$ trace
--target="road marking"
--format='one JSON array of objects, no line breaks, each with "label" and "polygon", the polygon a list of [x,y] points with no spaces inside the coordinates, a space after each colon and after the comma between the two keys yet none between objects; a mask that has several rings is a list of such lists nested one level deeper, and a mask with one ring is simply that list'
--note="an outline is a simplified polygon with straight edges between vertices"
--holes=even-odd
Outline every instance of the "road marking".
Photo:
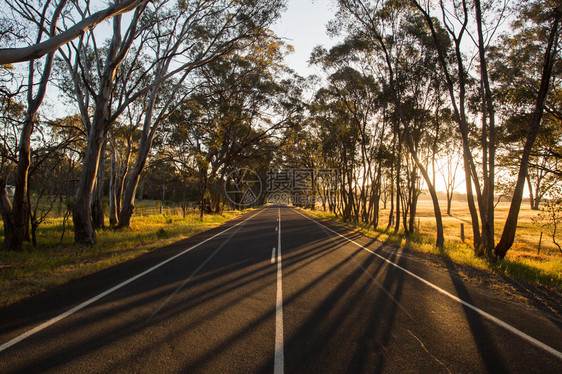
[{"label": "road marking", "polygon": [[231,233],[227,239],[223,241],[219,247],[217,247],[205,261],[199,265],[199,267],[182,282],[159,306],[150,316],[147,320],[150,321],[164,306],[168,304],[171,299],[195,276],[196,276],[203,267],[230,241],[232,237],[238,233],[242,226],[239,226],[238,229]]},{"label": "road marking", "polygon": [[272,265],[275,261],[276,251],[276,247],[273,247],[271,255],[271,259],[270,261]]},{"label": "road marking", "polygon": [[463,300],[425,279],[380,255],[349,238],[343,235],[302,213],[294,209],[292,210],[323,227],[370,253],[376,256],[382,260],[395,267],[439,292],[440,293],[456,301],[494,323],[525,340],[536,347],[541,349],[551,354],[562,361],[562,352],[555,349],[536,339],[505,322],[494,316]]},{"label": "road marking", "polygon": [[280,209],[278,206],[278,220],[279,224],[278,229],[277,263],[277,287],[276,310],[275,348],[274,365],[274,374],[284,374],[284,353],[283,330],[283,308],[282,304],[283,300],[282,293],[282,274],[281,251],[281,218]]},{"label": "road marking", "polygon": [[5,350],[27,338],[39,332],[86,307],[121,288],[142,277],[196,248],[222,234],[244,223],[264,211],[261,210],[240,222],[202,241],[171,257],[135,276],[126,280],[115,286],[70,309],[47,321],[42,323],[22,334],[0,345],[0,352]]},{"label": "road marking", "polygon": [[[402,304],[387,290],[384,287],[376,278],[376,277],[369,272],[355,257],[355,254],[352,254],[350,257],[353,262],[379,287],[389,298],[393,302],[412,320],[414,320],[414,318]],[[336,238],[332,235],[321,225],[319,225],[320,229],[335,243],[337,243]],[[319,222],[314,222],[317,223]]]}]

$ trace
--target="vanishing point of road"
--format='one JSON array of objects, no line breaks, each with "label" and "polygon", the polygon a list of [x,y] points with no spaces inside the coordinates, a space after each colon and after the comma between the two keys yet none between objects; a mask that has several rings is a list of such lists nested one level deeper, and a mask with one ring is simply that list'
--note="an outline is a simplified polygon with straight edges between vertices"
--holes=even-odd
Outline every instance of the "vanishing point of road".
[{"label": "vanishing point of road", "polygon": [[512,372],[517,373],[562,373],[562,322],[553,317],[495,297],[456,277],[454,266],[442,268],[428,265],[414,256],[331,223],[321,222],[291,207],[271,206],[247,214],[222,226],[57,288],[0,310],[0,373],[176,373],[442,373]]}]

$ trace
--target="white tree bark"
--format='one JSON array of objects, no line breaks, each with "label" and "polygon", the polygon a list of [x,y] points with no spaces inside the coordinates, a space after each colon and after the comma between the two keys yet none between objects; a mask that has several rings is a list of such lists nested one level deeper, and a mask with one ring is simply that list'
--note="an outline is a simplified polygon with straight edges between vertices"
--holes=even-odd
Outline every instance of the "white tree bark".
[{"label": "white tree bark", "polygon": [[[68,29],[55,35],[44,41],[27,47],[0,49],[0,64],[8,64],[33,60],[55,51],[67,43],[82,35],[89,30],[95,27],[100,23],[107,19],[117,15],[129,12],[146,3],[151,0],[124,0],[119,1],[105,9],[97,12],[77,23]],[[60,2],[66,2],[66,0],[60,0]]]}]

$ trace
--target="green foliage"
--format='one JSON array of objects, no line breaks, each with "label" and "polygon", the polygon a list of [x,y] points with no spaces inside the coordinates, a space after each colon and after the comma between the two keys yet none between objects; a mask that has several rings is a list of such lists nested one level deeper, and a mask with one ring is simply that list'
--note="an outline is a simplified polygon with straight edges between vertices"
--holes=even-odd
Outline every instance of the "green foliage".
[{"label": "green foliage", "polygon": [[156,235],[159,239],[166,238],[168,235],[165,229],[164,228],[160,228],[156,233]]}]

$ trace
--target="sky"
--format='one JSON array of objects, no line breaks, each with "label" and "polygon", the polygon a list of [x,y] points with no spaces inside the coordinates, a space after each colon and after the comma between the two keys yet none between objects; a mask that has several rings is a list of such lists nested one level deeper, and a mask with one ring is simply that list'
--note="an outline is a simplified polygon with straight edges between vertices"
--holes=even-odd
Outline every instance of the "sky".
[{"label": "sky", "polygon": [[286,58],[287,65],[301,75],[306,76],[317,72],[313,67],[309,67],[307,62],[314,47],[318,45],[331,46],[337,42],[326,35],[326,26],[330,20],[334,17],[336,10],[335,0],[289,0],[287,10],[282,14],[281,19],[271,28],[279,37],[284,38],[286,42],[294,47],[295,51]]}]

